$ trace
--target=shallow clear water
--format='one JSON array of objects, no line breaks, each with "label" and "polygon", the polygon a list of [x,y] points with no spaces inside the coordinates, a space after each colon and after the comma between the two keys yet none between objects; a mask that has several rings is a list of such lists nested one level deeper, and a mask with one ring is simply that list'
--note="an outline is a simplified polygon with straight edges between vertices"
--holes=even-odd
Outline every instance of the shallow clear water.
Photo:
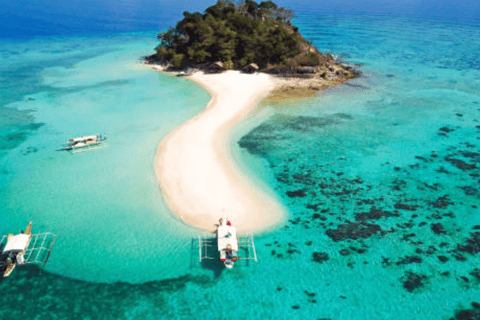
[{"label": "shallow clear water", "polygon": [[[293,103],[269,104],[237,130],[236,158],[270,186],[290,211],[290,220],[282,229],[255,237],[259,262],[224,271],[219,264],[198,264],[193,239],[198,232],[175,219],[162,201],[153,172],[153,159],[158,143],[169,131],[201,110],[208,101],[207,93],[184,79],[157,74],[143,67],[138,60],[155,46],[155,32],[45,38],[21,41],[3,40],[0,45],[1,61],[0,230],[3,235],[23,227],[33,219],[35,232],[51,231],[59,235],[46,268],[19,268],[0,284],[10,295],[2,295],[0,318],[53,319],[224,319],[301,319],[449,319],[462,309],[472,309],[471,302],[480,302],[479,240],[472,232],[478,232],[480,199],[480,70],[478,25],[390,16],[332,15],[300,12],[295,22],[307,39],[311,38],[318,49],[344,55],[347,62],[362,63],[362,77],[317,97]],[[76,155],[55,151],[67,138],[92,132],[109,135],[108,148]]]},{"label": "shallow clear water", "polygon": [[[50,231],[60,235],[46,270],[77,278],[99,281],[116,281],[122,279],[133,282],[183,275],[189,258],[178,251],[192,234],[191,230],[171,217],[161,198],[153,172],[153,158],[159,141],[171,130],[200,111],[208,100],[208,94],[188,81],[160,75],[148,69],[137,61],[153,46],[152,33],[147,34],[115,36],[106,41],[99,37],[52,40],[48,42],[57,62],[66,56],[78,56],[76,48],[71,51],[67,48],[80,40],[84,58],[70,65],[66,61],[41,68],[44,57],[45,52],[28,52],[17,58],[19,65],[25,60],[36,61],[39,74],[33,74],[36,68],[28,69],[31,78],[40,77],[43,91],[30,93],[20,101],[10,103],[6,106],[13,113],[5,120],[13,123],[29,109],[30,122],[15,126],[5,126],[5,131],[16,130],[16,141],[12,139],[2,158],[3,179],[1,185],[2,214],[7,218],[1,227],[3,234],[16,230],[30,220],[34,220],[34,230]],[[74,155],[57,151],[70,136],[105,133],[109,136],[108,148]],[[178,259],[166,259],[165,263],[159,264],[154,262],[170,255],[172,251],[178,253]],[[163,224],[168,224],[170,228],[163,230]],[[174,230],[179,236],[172,237]],[[24,46],[33,46],[28,41]]]}]

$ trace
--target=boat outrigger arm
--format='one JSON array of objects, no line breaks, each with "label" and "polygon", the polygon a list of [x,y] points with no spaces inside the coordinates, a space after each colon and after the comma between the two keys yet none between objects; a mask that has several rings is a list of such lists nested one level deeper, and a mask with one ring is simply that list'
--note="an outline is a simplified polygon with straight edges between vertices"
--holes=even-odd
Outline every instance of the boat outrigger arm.
[{"label": "boat outrigger arm", "polygon": [[[241,237],[237,237],[236,229],[228,219],[222,218],[217,226],[216,232],[217,236],[216,241],[213,239],[209,239],[203,235],[199,235],[198,239],[199,255],[199,261],[201,262],[205,259],[218,259],[212,256],[216,254],[211,250],[216,242],[217,246],[218,257],[224,264],[229,269],[233,268],[235,262],[239,260],[252,260],[257,261],[256,251],[253,239],[253,235],[249,234]],[[239,249],[242,254],[239,254]]]},{"label": "boat outrigger arm", "polygon": [[7,277],[10,275],[17,265],[34,264],[45,265],[48,260],[50,253],[55,241],[56,236],[51,233],[45,233],[34,235],[31,234],[32,226],[32,222],[30,222],[24,232],[16,235],[10,234],[7,236],[3,236],[0,242],[1,255],[0,258],[0,278]]}]

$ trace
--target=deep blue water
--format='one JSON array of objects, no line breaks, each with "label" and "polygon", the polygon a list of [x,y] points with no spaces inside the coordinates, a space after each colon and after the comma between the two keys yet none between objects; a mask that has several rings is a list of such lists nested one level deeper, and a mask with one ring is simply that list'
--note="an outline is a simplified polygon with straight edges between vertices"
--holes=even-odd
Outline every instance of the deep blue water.
[{"label": "deep blue water", "polygon": [[[163,1],[143,0],[135,1],[91,0],[74,2],[61,0],[32,1],[26,0],[8,1],[2,0],[0,4],[3,8],[0,12],[0,38],[28,38],[37,36],[110,33],[120,32],[162,30],[175,24],[182,16],[183,11],[201,11],[215,2],[210,0],[192,1],[175,1],[171,0]],[[480,5],[478,1],[472,0],[455,1],[451,0],[408,0],[399,2],[391,0],[363,1],[341,0],[330,0],[319,3],[304,0],[294,1],[276,1],[279,5],[294,9],[298,12],[317,12],[321,14],[352,14],[409,16],[425,19],[432,18],[453,21],[454,23],[471,22],[479,23]]]},{"label": "deep blue water", "polygon": [[[0,285],[0,319],[466,319],[479,319],[480,287],[480,57],[479,6],[477,2],[389,1],[353,3],[346,1],[278,3],[297,10],[296,26],[321,50],[340,55],[348,62],[362,64],[362,77],[311,99],[274,103],[267,100],[263,109],[270,116],[238,140],[238,145],[256,159],[254,171],[263,171],[262,179],[275,190],[289,210],[290,220],[281,229],[255,237],[260,262],[226,271],[218,265],[198,265],[192,239],[198,232],[175,220],[163,203],[153,177],[152,163],[157,143],[173,128],[199,112],[208,101],[207,93],[184,79],[156,74],[140,65],[139,59],[154,49],[156,33],[181,19],[182,11],[203,10],[210,2],[129,2],[3,1],[0,16],[0,199],[0,234],[20,230],[29,220],[34,220],[34,232],[51,231],[59,235],[46,268],[19,268]],[[86,131],[107,131],[111,136],[109,148],[93,153],[72,156],[54,151],[66,138]]]}]

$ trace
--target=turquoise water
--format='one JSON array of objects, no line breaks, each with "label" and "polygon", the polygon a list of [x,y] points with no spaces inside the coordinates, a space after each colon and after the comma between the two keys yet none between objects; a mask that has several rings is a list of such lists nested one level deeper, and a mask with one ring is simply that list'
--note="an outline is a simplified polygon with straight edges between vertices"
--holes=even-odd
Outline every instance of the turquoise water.
[{"label": "turquoise water", "polygon": [[[343,55],[348,62],[362,64],[362,76],[346,85],[300,102],[265,105],[259,114],[246,121],[238,131],[237,157],[278,194],[291,213],[287,225],[276,231],[255,236],[259,262],[226,270],[217,264],[199,264],[193,239],[198,232],[175,219],[163,202],[153,174],[153,159],[158,142],[171,130],[200,111],[208,101],[208,94],[185,79],[157,74],[143,67],[138,61],[155,46],[155,32],[40,38],[28,40],[1,40],[1,67],[0,234],[16,231],[33,219],[35,232],[51,231],[59,235],[46,268],[19,268],[1,284],[0,319],[266,319],[460,319],[459,310],[475,310],[471,303],[480,301],[479,235],[480,215],[480,61],[478,57],[480,32],[477,24],[390,16],[298,14],[295,24],[321,50]],[[55,150],[70,137],[92,132],[109,135],[108,148],[74,155]]]}]

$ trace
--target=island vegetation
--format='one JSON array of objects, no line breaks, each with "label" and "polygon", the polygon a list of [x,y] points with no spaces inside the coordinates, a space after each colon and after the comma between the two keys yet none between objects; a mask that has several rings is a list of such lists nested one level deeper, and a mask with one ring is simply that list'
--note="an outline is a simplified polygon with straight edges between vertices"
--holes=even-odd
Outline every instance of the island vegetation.
[{"label": "island vegetation", "polygon": [[340,63],[330,54],[323,54],[299,33],[299,29],[291,23],[295,15],[293,11],[279,6],[271,1],[256,2],[251,0],[218,0],[215,4],[209,7],[202,13],[184,11],[182,20],[157,36],[160,42],[156,48],[156,53],[146,58],[146,63],[159,64],[170,70],[200,69],[209,72],[215,72],[231,69],[249,72],[263,72],[284,77],[310,79],[310,82],[295,80],[295,83],[290,82],[282,92],[294,87],[307,87],[315,91],[348,81],[358,74],[352,66]]}]

